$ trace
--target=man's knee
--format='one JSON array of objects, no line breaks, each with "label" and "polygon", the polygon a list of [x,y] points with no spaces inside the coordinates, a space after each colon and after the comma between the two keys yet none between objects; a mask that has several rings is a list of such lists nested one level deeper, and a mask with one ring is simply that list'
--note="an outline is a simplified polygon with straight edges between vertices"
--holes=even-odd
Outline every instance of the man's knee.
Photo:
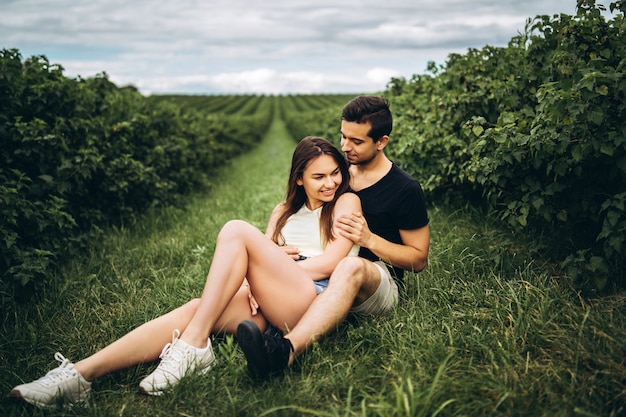
[{"label": "man's knee", "polygon": [[329,282],[329,288],[333,283],[341,283],[354,289],[357,293],[359,298],[366,298],[375,291],[380,283],[380,273],[376,265],[372,262],[360,257],[353,256],[342,259],[336,268]]},{"label": "man's knee", "polygon": [[[341,281],[352,285],[358,288],[365,282],[367,275],[366,261],[360,257],[354,256],[343,258],[340,262],[339,262],[331,278],[337,278],[335,281]],[[330,280],[332,283],[333,279]]]}]

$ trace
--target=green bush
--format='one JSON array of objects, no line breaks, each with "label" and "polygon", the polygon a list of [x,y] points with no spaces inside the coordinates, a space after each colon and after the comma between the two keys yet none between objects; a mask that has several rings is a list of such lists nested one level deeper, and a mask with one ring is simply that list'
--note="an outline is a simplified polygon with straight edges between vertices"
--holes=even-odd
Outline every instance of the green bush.
[{"label": "green bush", "polygon": [[18,50],[0,51],[0,211],[3,221],[0,231],[0,268],[1,290],[4,295],[25,290],[31,293],[34,286],[43,282],[55,265],[80,250],[96,236],[101,227],[126,221],[154,206],[175,204],[178,196],[209,185],[215,169],[259,142],[271,119],[271,106],[266,105],[251,116],[231,118],[223,115],[212,115],[192,110],[184,112],[173,102],[148,100],[131,87],[119,88],[109,81],[105,73],[90,79],[70,79],[64,76],[62,67],[50,64],[43,55],[22,60]]},{"label": "green bush", "polygon": [[[415,76],[411,81],[392,80],[389,91],[396,117],[395,140],[390,147],[392,157],[423,181],[424,188],[433,194],[462,195],[474,202],[478,196],[486,206],[516,230],[555,235],[549,255],[563,262],[563,267],[582,285],[592,284],[596,288],[624,284],[624,260],[626,253],[626,212],[624,207],[626,195],[626,81],[624,74],[626,55],[624,15],[618,15],[608,22],[593,1],[578,1],[577,15],[538,16],[529,20],[525,33],[513,38],[506,48],[487,46],[481,50],[471,49],[464,55],[451,55],[444,69],[430,65],[432,75]],[[620,2],[611,4],[612,11],[622,6]]]}]

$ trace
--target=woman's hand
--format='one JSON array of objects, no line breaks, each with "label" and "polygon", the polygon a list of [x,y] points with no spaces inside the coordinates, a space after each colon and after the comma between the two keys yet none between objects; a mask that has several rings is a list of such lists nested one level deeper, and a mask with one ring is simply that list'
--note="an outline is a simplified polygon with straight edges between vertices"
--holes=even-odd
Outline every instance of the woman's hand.
[{"label": "woman's hand", "polygon": [[300,260],[300,251],[298,248],[294,247],[284,246],[280,246],[281,249],[294,260]]},{"label": "woman's hand", "polygon": [[257,315],[259,309],[260,309],[258,304],[255,298],[251,292],[249,285],[247,281],[244,281],[244,282],[243,286],[247,289],[248,297],[251,310],[251,315],[253,316]]}]

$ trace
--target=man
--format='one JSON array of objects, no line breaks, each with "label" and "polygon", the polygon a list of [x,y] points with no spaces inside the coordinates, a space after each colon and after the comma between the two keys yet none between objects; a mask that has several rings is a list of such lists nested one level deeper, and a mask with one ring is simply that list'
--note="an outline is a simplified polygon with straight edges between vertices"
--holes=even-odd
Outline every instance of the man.
[{"label": "man", "polygon": [[250,372],[259,377],[265,377],[282,371],[312,343],[333,330],[350,312],[373,315],[385,314],[397,304],[398,289],[393,276],[401,281],[405,270],[419,272],[426,266],[430,242],[430,237],[425,199],[419,183],[388,159],[384,152],[392,129],[392,117],[387,100],[380,97],[362,96],[354,99],[343,107],[341,120],[341,148],[350,164],[351,188],[360,197],[363,212],[337,218],[334,223],[340,233],[362,247],[358,257],[350,257],[342,260],[331,275],[327,289],[319,294],[296,326],[285,337],[262,333],[252,321],[246,320],[238,326],[237,335],[239,343],[247,359]]}]

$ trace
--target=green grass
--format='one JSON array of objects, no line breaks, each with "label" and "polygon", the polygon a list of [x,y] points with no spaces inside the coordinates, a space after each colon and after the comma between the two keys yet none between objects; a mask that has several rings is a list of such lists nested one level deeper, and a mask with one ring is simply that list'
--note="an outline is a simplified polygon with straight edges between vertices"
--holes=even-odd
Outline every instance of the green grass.
[{"label": "green grass", "polygon": [[[351,318],[299,359],[284,377],[258,383],[248,377],[243,356],[232,338],[216,339],[219,364],[206,376],[186,378],[171,394],[156,399],[138,394],[137,384],[155,364],[142,365],[106,376],[95,382],[91,407],[46,413],[2,397],[0,416],[53,415],[118,416],[280,416],[303,415],[330,416],[625,416],[626,390],[626,295],[620,294],[594,299],[582,298],[548,266],[530,258],[525,244],[496,226],[493,220],[470,209],[454,211],[432,204],[431,209],[432,250],[428,267],[419,275],[409,275],[398,308],[385,318]],[[138,325],[200,295],[211,260],[217,232],[228,219],[243,218],[263,229],[271,208],[282,198],[294,142],[287,135],[282,124],[277,120],[259,148],[237,160],[221,173],[216,186],[206,194],[192,197],[185,209],[170,208],[152,212],[136,224],[111,230],[84,257],[70,262],[46,288],[39,301],[28,305],[3,305],[0,347],[0,389],[7,393],[16,384],[39,377],[54,365],[53,354],[58,350],[73,361],[90,354]]]}]

